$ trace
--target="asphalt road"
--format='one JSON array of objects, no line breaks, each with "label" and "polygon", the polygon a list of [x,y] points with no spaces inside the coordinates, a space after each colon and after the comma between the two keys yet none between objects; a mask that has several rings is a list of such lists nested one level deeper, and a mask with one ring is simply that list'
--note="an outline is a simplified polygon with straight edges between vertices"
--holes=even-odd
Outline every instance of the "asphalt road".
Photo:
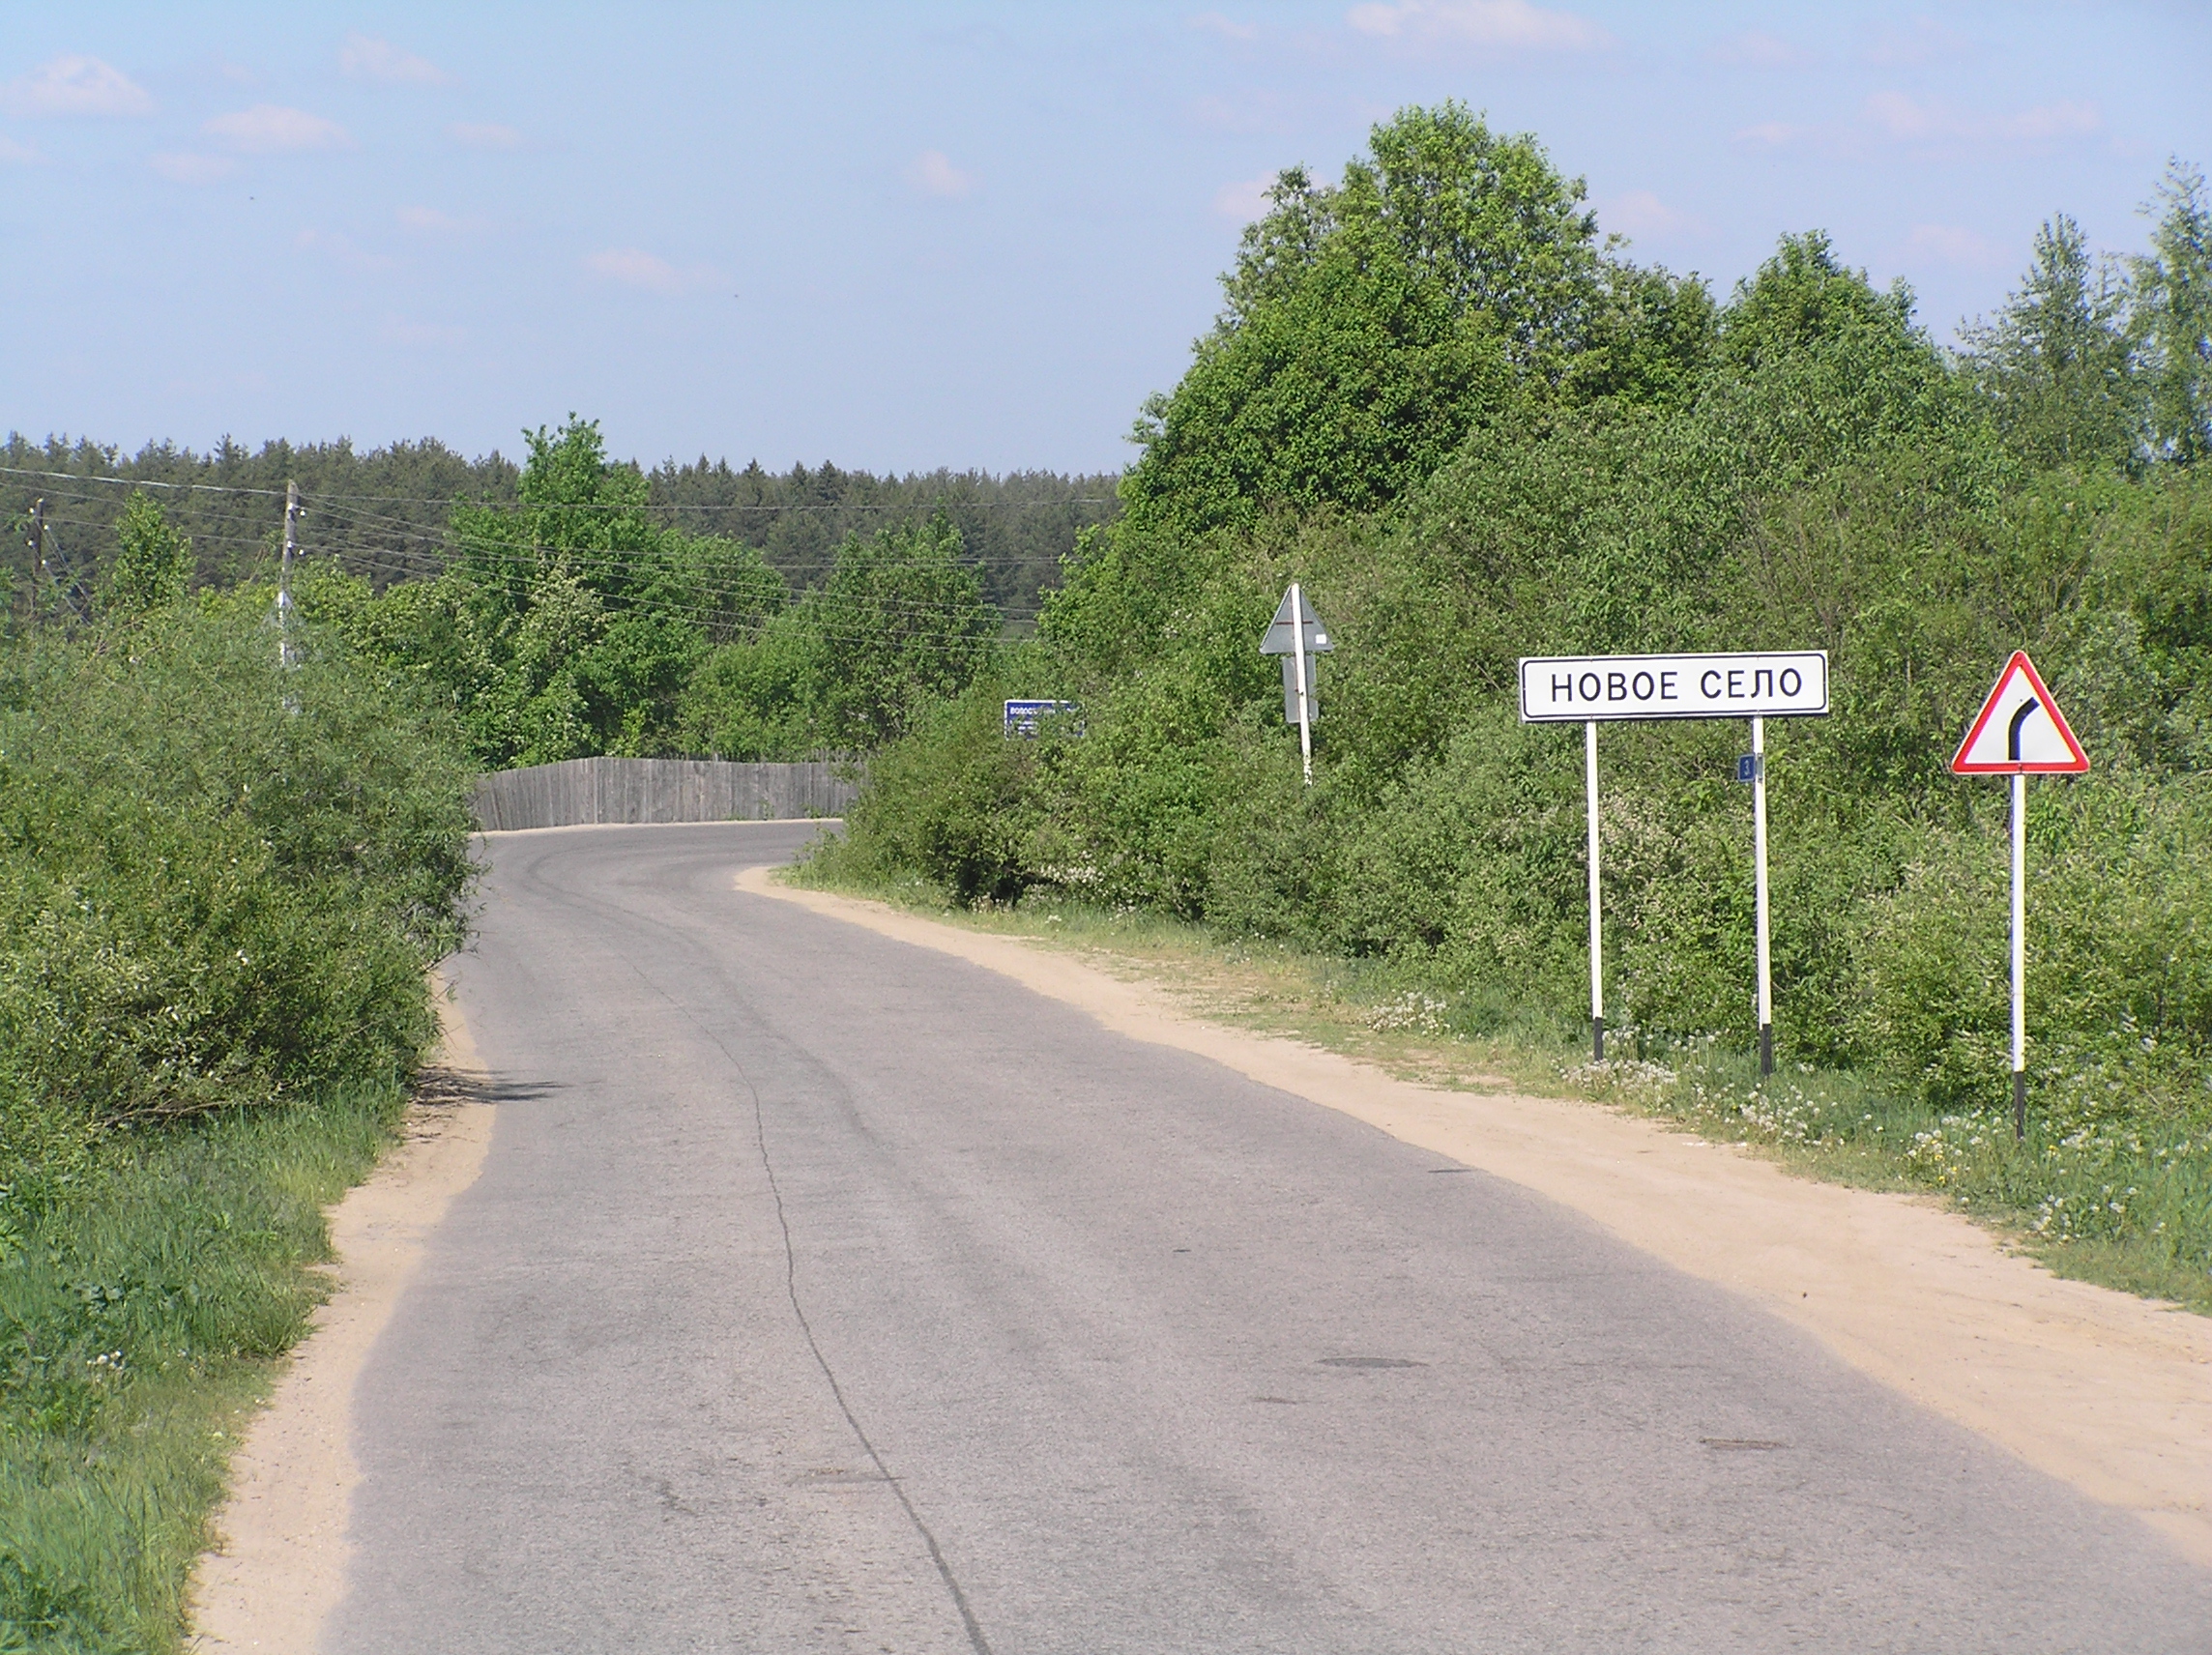
[{"label": "asphalt road", "polygon": [[1863,1379],[1792,1330],[1531,1195],[1184,1054],[1133,1042],[984,971],[731,887],[737,867],[791,855],[805,830],[769,826],[591,829],[496,838],[480,947],[458,963],[461,1001],[501,1099],[483,1176],[458,1202],[361,1381],[353,1576],[331,1643],[351,1652],[1127,1651],[2212,1651],[2212,1581],[2139,1526]]}]

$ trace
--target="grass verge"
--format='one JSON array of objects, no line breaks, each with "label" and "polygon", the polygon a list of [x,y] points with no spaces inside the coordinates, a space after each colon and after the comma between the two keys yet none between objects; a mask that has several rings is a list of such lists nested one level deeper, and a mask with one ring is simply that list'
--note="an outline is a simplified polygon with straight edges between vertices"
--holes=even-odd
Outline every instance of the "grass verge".
[{"label": "grass verge", "polygon": [[2031,1111],[2024,1144],[2015,1145],[2008,1112],[1943,1112],[1877,1077],[1793,1065],[1761,1083],[1754,1058],[1706,1040],[1668,1042],[1609,1031],[1614,1061],[1590,1064],[1584,1023],[1504,998],[1483,1001],[1440,990],[1398,965],[1309,953],[1274,943],[1236,938],[1144,911],[1108,911],[1045,895],[1009,907],[958,908],[929,884],[853,881],[805,863],[785,875],[796,883],[884,900],[968,928],[1026,937],[1083,956],[1105,971],[1157,983],[1193,1013],[1256,1031],[1300,1038],[1430,1085],[1588,1098],[1719,1141],[1740,1144],[1802,1175],[1871,1188],[1922,1192],[1940,1197],[2057,1273],[2212,1314],[2212,1110],[2177,1117],[2138,1112],[2125,1082],[2070,1089],[2063,1105]]},{"label": "grass verge", "polygon": [[396,1084],[340,1089],[308,1105],[235,1110],[163,1127],[109,1132],[67,1171],[0,1188],[0,1651],[163,1652],[182,1647],[190,1569],[210,1541],[209,1524],[243,1421],[263,1400],[281,1357],[300,1340],[330,1287],[326,1208],[369,1172],[402,1121],[407,1097]]}]

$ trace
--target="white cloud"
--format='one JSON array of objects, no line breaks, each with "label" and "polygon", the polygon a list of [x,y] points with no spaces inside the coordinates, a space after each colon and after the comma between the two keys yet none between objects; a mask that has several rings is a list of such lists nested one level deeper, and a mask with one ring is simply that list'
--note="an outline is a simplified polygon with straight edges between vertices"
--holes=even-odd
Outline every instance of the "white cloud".
[{"label": "white cloud", "polygon": [[1742,129],[1732,135],[1732,142],[1765,148],[1777,148],[1789,145],[1806,135],[1807,129],[1782,122],[1765,122]]},{"label": "white cloud", "polygon": [[1224,40],[1245,43],[1257,40],[1261,32],[1257,24],[1237,22],[1217,12],[1208,12],[1188,18],[1188,26],[1195,30],[1212,34]]},{"label": "white cloud", "polygon": [[2043,141],[2071,136],[2084,136],[2099,130],[2102,126],[2101,113],[2093,103],[2062,101],[2053,104],[2039,105],[1999,120],[1994,129],[1998,135],[2022,141]]},{"label": "white cloud", "polygon": [[1572,14],[1542,9],[1523,0],[1400,0],[1394,4],[1377,2],[1355,6],[1346,16],[1353,30],[1381,38],[1460,42],[1479,45],[1566,50],[1592,50],[1610,46],[1614,41],[1601,27]]},{"label": "white cloud", "polygon": [[1977,233],[1963,227],[1927,224],[1915,227],[1909,238],[1909,245],[1914,251],[1931,255],[1950,264],[1983,268],[1994,267],[2005,262],[2005,253]]},{"label": "white cloud", "polygon": [[427,206],[408,206],[398,210],[395,216],[400,223],[409,229],[427,234],[450,234],[463,231],[471,227],[468,223]]},{"label": "white cloud", "polygon": [[98,58],[82,55],[66,55],[52,60],[0,89],[0,104],[13,114],[31,116],[143,116],[152,114],[156,104],[149,94],[119,70]]},{"label": "white cloud", "polygon": [[389,342],[402,346],[451,348],[458,347],[466,342],[468,336],[466,329],[457,326],[419,323],[394,315],[387,318],[382,329],[382,336]]},{"label": "white cloud", "polygon": [[1213,196],[1213,211],[1241,224],[1250,222],[1264,216],[1268,209],[1267,191],[1275,182],[1274,175],[1266,174],[1250,180],[1234,182],[1222,186]]},{"label": "white cloud", "polygon": [[1976,52],[1976,44],[1968,37],[1922,16],[1907,30],[1884,28],[1864,53],[1867,62],[1885,67],[1924,67],[1937,62],[1962,60]]},{"label": "white cloud", "polygon": [[1632,236],[1658,236],[1698,232],[1707,228],[1703,220],[1666,205],[1653,191],[1634,190],[1595,203],[1601,223],[1607,228]]},{"label": "white cloud", "polygon": [[172,182],[194,186],[211,184],[229,174],[236,164],[228,158],[190,153],[167,153],[149,156],[149,163],[157,173]]},{"label": "white cloud", "polygon": [[1863,109],[1867,119],[1895,138],[1909,139],[1935,135],[1946,121],[1934,106],[1918,102],[1907,95],[1900,92],[1882,92],[1870,95]]},{"label": "white cloud", "polygon": [[720,280],[716,273],[703,266],[681,268],[650,252],[637,248],[615,248],[592,254],[582,262],[593,274],[626,286],[665,295],[673,295],[712,285]]},{"label": "white cloud", "polygon": [[941,151],[931,150],[918,155],[906,170],[906,179],[912,187],[923,194],[953,199],[973,193],[977,182],[975,176],[960,169]]},{"label": "white cloud", "polygon": [[1190,118],[1202,127],[1242,134],[1279,134],[1293,131],[1305,107],[1279,92],[1263,89],[1247,89],[1227,95],[1208,94],[1195,99],[1189,106]]},{"label": "white cloud", "polygon": [[204,123],[203,130],[243,152],[259,154],[354,147],[350,135],[336,123],[298,109],[260,103],[246,110],[217,116]]},{"label": "white cloud", "polygon": [[45,159],[39,151],[0,135],[0,163],[15,164],[33,164],[43,162]]},{"label": "white cloud", "polygon": [[295,245],[302,249],[321,253],[336,262],[358,270],[384,271],[394,268],[398,261],[388,255],[367,251],[344,235],[308,228],[300,232],[295,239]]},{"label": "white cloud", "polygon": [[1817,53],[1763,30],[1752,29],[1720,42],[1711,54],[1715,61],[1732,66],[1769,71],[1791,70],[1809,67],[1818,61]]},{"label": "white cloud", "polygon": [[347,36],[340,53],[341,72],[349,77],[388,84],[449,85],[451,77],[430,61],[405,52],[387,41],[356,33]]},{"label": "white cloud", "polygon": [[1888,137],[1903,142],[1958,141],[2005,144],[2036,144],[2095,133],[2102,126],[2101,114],[2094,104],[2063,101],[2003,115],[1987,115],[1954,110],[1938,102],[1917,101],[1903,92],[1887,91],[1871,95],[1864,105],[1864,118]]},{"label": "white cloud", "polygon": [[521,147],[524,137],[517,130],[508,126],[493,124],[455,123],[447,128],[448,136],[467,147],[490,150],[512,150]]}]

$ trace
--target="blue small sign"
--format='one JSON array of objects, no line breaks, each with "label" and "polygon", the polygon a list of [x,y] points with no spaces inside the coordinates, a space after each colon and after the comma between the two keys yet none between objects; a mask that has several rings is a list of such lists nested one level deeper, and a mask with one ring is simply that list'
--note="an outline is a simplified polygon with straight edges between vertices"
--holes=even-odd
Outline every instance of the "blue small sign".
[{"label": "blue small sign", "polygon": [[1739,756],[1736,762],[1735,780],[1741,783],[1753,783],[1761,779],[1763,764],[1762,755],[1747,754]]},{"label": "blue small sign", "polygon": [[1044,699],[1009,699],[1004,702],[1004,730],[1006,735],[1033,738],[1037,736],[1041,719],[1055,714],[1076,711],[1077,704],[1071,701]]}]

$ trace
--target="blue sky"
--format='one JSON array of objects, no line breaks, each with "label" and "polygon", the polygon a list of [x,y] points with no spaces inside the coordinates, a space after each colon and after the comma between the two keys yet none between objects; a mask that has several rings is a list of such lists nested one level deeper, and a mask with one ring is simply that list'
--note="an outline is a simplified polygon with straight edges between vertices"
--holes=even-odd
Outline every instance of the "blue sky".
[{"label": "blue sky", "polygon": [[1392,108],[1455,97],[1541,140],[1640,258],[1703,274],[1725,292],[1791,229],[1827,228],[1849,262],[1911,281],[1936,333],[2002,303],[2043,217],[2068,210],[2105,248],[2140,249],[2148,199],[2169,154],[2212,165],[2212,9],[2199,4],[1811,5],[1393,0],[1256,6],[456,5],[17,5],[0,44],[0,244],[11,319],[0,360],[0,425],[118,442],[436,437],[477,453],[574,410],[602,421],[615,452],[892,468],[1120,468],[1141,398],[1173,384],[1218,304],[1216,280],[1267,177],[1295,161],[1333,175]]}]

